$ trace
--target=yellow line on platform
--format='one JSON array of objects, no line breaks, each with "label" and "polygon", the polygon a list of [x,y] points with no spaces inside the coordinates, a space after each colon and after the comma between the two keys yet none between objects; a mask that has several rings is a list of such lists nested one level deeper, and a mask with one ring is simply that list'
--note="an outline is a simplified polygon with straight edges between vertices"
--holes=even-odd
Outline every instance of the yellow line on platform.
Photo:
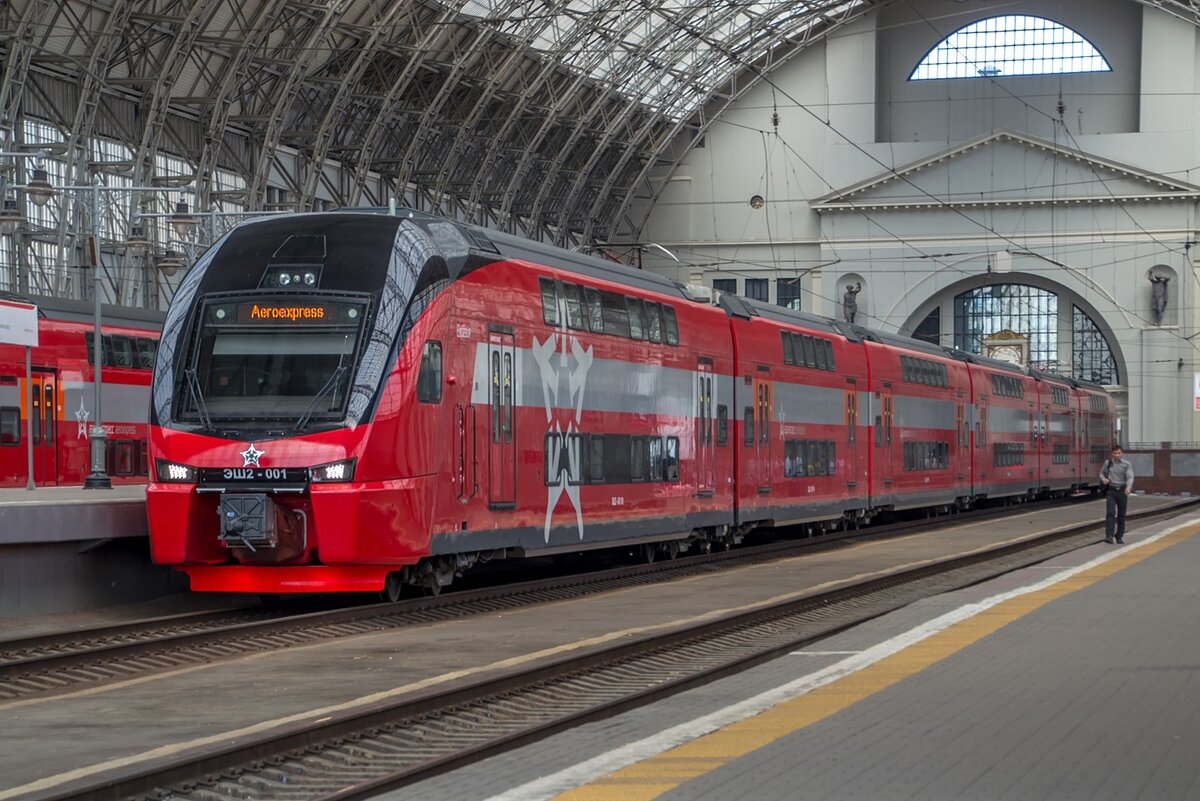
[{"label": "yellow line on platform", "polygon": [[1200,532],[1200,525],[1190,525],[1047,587],[1006,600],[854,673],[761,712],[555,796],[554,801],[651,801],[717,768],[835,714],[935,664],[1035,610],[1143,560]]}]

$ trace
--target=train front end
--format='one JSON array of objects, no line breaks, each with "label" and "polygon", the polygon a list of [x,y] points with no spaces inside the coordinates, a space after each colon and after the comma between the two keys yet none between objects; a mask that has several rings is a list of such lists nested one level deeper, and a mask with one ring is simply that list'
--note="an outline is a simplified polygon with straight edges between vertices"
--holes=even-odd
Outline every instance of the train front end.
[{"label": "train front end", "polygon": [[[214,246],[183,280],[169,311],[154,372],[149,444],[152,478],[147,495],[152,558],[188,573],[193,590],[264,593],[377,591],[393,571],[414,563],[427,551],[432,479],[397,455],[401,443],[382,443],[377,428],[378,408],[408,331],[423,325],[422,312],[429,304],[412,302],[431,281],[444,286],[445,264],[429,237],[410,222],[387,215],[334,213],[283,217],[242,224]],[[400,404],[390,403],[392,418],[404,414]]]}]

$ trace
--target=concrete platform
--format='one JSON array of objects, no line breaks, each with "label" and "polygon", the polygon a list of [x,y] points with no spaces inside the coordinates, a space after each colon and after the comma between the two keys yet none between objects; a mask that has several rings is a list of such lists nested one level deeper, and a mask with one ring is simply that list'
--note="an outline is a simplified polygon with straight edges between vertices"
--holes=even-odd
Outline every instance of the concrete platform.
[{"label": "concrete platform", "polygon": [[[571,653],[582,653],[639,632],[666,631],[696,619],[754,607],[945,556],[972,552],[995,543],[1017,541],[1041,531],[1103,518],[1103,504],[1090,502],[1019,514],[1002,521],[979,521],[941,530],[653,586],[634,588],[524,610],[369,635],[210,665],[194,667],[56,698],[0,703],[0,799],[102,775],[125,765],[239,739],[283,724],[323,717],[333,711],[404,696],[433,687],[449,688]],[[588,758],[584,746],[563,747],[575,734],[556,736],[539,758],[515,757],[501,766],[440,785],[435,795],[423,791],[402,797],[474,798],[527,781],[544,772]],[[1130,502],[1133,510],[1169,507],[1179,499],[1139,497]],[[634,734],[620,730],[616,741],[627,742]],[[613,728],[601,738],[611,748]]]},{"label": "concrete platform", "polygon": [[146,485],[121,485],[108,490],[85,490],[80,487],[43,487],[31,491],[20,489],[0,489],[0,545],[96,540],[148,536],[145,503]]},{"label": "concrete platform", "polygon": [[1200,734],[1200,638],[1195,637],[1200,597],[1194,566],[1200,562],[1200,515],[1193,513],[1174,522],[1131,530],[1124,547],[1100,543],[979,586],[923,601],[754,670],[601,723],[592,724],[380,799],[438,798],[444,801],[584,801],[608,799],[680,801],[791,801],[795,799],[987,799],[991,801],[1142,799],[1181,801],[1200,798],[1200,765],[1194,757]]},{"label": "concrete platform", "polygon": [[85,490],[80,487],[39,488],[32,491],[0,488],[0,618],[86,610],[99,606],[138,601],[186,589],[186,582],[169,570],[155,566],[150,562],[144,485],[119,485],[110,490]]}]

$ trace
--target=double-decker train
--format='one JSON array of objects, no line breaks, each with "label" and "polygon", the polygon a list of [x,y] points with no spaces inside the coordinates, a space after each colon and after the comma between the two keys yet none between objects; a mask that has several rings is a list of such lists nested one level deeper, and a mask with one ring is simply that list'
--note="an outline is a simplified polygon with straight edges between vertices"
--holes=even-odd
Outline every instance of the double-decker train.
[{"label": "double-decker train", "polygon": [[[0,292],[0,303],[38,303],[38,346],[31,351],[31,375],[26,374],[25,347],[0,344],[0,487],[26,487],[29,476],[28,447],[32,443],[35,486],[81,485],[90,471],[89,438],[95,419],[93,354],[94,340],[93,306],[77,301],[26,297]],[[107,435],[107,471],[115,483],[145,483],[148,477],[146,412],[150,393],[150,380],[162,317],[161,313],[105,307],[102,327],[101,378],[103,424]]]},{"label": "double-decker train", "polygon": [[756,527],[805,524],[812,529],[857,525],[889,509],[966,507],[983,498],[1063,494],[1090,488],[1114,438],[1114,404],[1101,387],[730,295],[696,292],[662,276],[416,212],[397,214],[341,212],[245,222],[213,247],[183,280],[167,317],[155,368],[150,420],[149,520],[153,559],[187,572],[194,590],[255,592],[378,591],[393,597],[408,584],[434,591],[481,560],[622,546],[646,549],[646,555],[731,544]]}]

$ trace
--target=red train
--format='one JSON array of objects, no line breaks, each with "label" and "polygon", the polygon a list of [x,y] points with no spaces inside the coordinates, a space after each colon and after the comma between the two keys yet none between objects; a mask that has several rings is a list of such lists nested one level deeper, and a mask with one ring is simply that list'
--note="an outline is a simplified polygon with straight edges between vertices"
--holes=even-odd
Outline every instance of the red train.
[{"label": "red train", "polygon": [[734,542],[757,526],[805,523],[817,528],[862,522],[887,509],[964,507],[982,498],[1063,493],[1090,487],[1114,435],[1113,403],[1101,388],[737,297],[699,298],[667,278],[431,216],[340,212],[255,221],[236,228],[189,272],[169,312],[155,370],[149,441],[156,475],[147,492],[153,558],[189,573],[193,590],[275,592],[383,590],[393,596],[406,584],[435,590],[480,560],[618,546],[646,548],[647,555]]},{"label": "red train", "polygon": [[[39,346],[32,349],[32,440],[34,451],[33,476],[36,486],[81,485],[90,471],[89,436],[95,413],[92,352],[94,332],[91,304],[63,300],[31,299],[0,292],[0,299],[39,304]],[[145,483],[148,479],[146,411],[149,403],[151,371],[157,347],[161,314],[105,307],[102,331],[102,409],[108,442],[107,471],[116,483]],[[23,487],[27,486],[30,399],[23,347],[0,344],[0,487]]]}]

